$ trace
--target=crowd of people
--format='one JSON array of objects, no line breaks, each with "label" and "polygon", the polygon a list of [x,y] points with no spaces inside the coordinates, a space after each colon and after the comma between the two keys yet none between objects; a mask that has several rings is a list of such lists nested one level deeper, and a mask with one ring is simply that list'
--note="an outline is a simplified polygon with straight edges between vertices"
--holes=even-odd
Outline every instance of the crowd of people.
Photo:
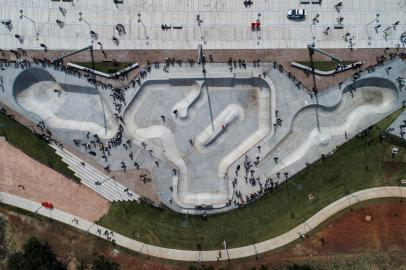
[{"label": "crowd of people", "polygon": [[[113,108],[115,108],[115,117],[120,124],[117,132],[113,138],[104,142],[99,138],[96,134],[92,135],[88,132],[85,139],[73,139],[73,143],[78,147],[83,147],[89,154],[93,155],[100,154],[107,164],[104,169],[107,173],[111,173],[111,168],[108,162],[112,150],[122,146],[128,155],[135,169],[140,169],[140,165],[137,161],[131,148],[131,140],[124,139],[123,132],[124,132],[123,109],[127,104],[126,99],[126,91],[131,87],[140,86],[142,82],[149,74],[153,65],[155,69],[160,69],[160,62],[155,62],[152,64],[148,61],[147,65],[141,69],[138,75],[134,78],[130,80],[126,87],[118,87],[112,82],[107,83],[97,79],[94,75],[88,72],[81,72],[77,70],[63,66],[62,63],[53,63],[48,59],[43,59],[33,58],[34,63],[45,68],[52,68],[71,76],[84,77],[97,88],[111,91],[111,95],[113,102]],[[231,183],[234,189],[234,197],[227,204],[241,207],[254,200],[264,193],[276,189],[279,183],[270,178],[263,179],[255,174],[259,158],[252,162],[246,155],[244,163],[238,165],[235,172],[236,176]],[[405,60],[406,55],[398,50],[395,53],[385,49],[385,54],[377,58],[377,64],[366,68],[367,73],[374,72],[376,67],[384,63],[389,60],[393,60],[397,56]],[[7,67],[13,65],[17,68],[28,68],[33,64],[27,60],[9,61],[1,58],[0,65]],[[231,71],[236,68],[246,68],[247,64],[244,59],[230,59],[226,62]],[[36,127],[41,131],[39,135],[48,140],[52,140],[52,133],[45,127],[45,123],[41,120]],[[285,72],[288,78],[292,80],[300,86],[301,84],[291,72],[286,72],[283,67],[275,61],[273,66],[281,72]],[[180,67],[183,63],[182,59],[168,58],[165,61],[164,71],[177,63]],[[242,182],[253,188],[257,188],[257,191],[249,194],[245,194],[237,189]],[[13,52],[17,58],[26,55],[26,52],[20,48]],[[153,152],[144,141],[140,146],[152,156]],[[122,74],[121,76],[113,79],[117,81],[128,80],[128,74]],[[141,174],[140,181],[147,183],[152,180],[144,174]],[[405,82],[403,78],[397,78],[400,90],[405,86]],[[126,172],[128,164],[125,161],[121,161],[121,168]],[[254,67],[261,67],[261,60],[253,60]],[[274,127],[275,129],[282,124],[282,120],[278,117]],[[195,61],[191,59],[186,60],[192,68],[195,64]],[[353,80],[359,79],[361,75],[360,71],[353,76]],[[155,161],[156,166],[159,167],[158,161]],[[243,179],[239,179],[239,175],[243,175]],[[354,69],[361,68],[354,65]]]}]

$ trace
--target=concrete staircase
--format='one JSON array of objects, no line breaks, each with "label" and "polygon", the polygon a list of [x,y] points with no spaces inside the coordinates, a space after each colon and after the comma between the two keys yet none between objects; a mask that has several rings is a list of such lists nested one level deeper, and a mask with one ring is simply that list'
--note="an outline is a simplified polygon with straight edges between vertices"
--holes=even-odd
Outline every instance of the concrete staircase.
[{"label": "concrete staircase", "polygon": [[98,170],[89,164],[85,162],[79,158],[68,151],[60,148],[54,144],[50,144],[51,147],[55,149],[55,153],[62,157],[62,159],[74,173],[77,177],[81,179],[81,183],[85,185],[93,190],[110,201],[128,201],[139,200],[140,196],[134,192],[130,190],[125,191],[126,187],[122,185],[109,176],[102,173]]}]

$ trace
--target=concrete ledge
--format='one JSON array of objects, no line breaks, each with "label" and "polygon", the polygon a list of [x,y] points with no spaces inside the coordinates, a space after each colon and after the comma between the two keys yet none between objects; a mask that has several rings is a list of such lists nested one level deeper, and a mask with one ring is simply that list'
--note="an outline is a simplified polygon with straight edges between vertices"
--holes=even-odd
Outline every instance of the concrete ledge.
[{"label": "concrete ledge", "polygon": [[[325,76],[330,76],[353,68],[353,66],[362,65],[365,63],[363,61],[359,61],[349,65],[345,65],[345,66],[336,70],[324,71],[323,71],[316,69],[314,71],[316,75]],[[302,64],[295,62],[291,62],[291,66],[307,71],[311,73],[312,73],[312,68]]]},{"label": "concrete ledge", "polygon": [[129,72],[130,71],[139,67],[139,63],[135,63],[131,65],[126,68],[119,71],[113,74],[109,74],[95,70],[84,67],[83,66],[72,63],[68,62],[70,63],[67,63],[67,66],[75,69],[92,73],[92,74],[107,78],[111,79],[116,78],[120,76]]}]

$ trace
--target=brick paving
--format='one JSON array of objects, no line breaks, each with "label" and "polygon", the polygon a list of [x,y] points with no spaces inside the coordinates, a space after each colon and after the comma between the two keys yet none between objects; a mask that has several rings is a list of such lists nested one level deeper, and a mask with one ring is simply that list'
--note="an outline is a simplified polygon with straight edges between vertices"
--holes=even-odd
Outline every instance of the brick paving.
[{"label": "brick paving", "polygon": [[[263,62],[271,62],[276,61],[283,66],[285,70],[292,73],[306,88],[313,89],[313,82],[311,76],[307,77],[303,71],[290,66],[290,62],[295,61],[309,61],[309,57],[307,49],[267,49],[248,50],[204,50],[205,56],[212,55],[214,62],[227,62],[230,58],[237,59],[243,59],[248,63],[259,59]],[[197,50],[106,50],[106,59],[100,50],[94,50],[94,58],[96,62],[117,60],[119,62],[137,62],[142,66],[149,62],[165,62],[165,58],[171,58],[187,60],[188,58],[193,59],[197,59]],[[325,51],[334,55],[344,61],[365,61],[364,68],[376,64],[376,57],[385,54],[384,48],[381,49],[357,49],[353,51],[346,49],[327,49]],[[353,75],[356,71],[351,70],[331,76],[321,77],[317,75],[317,89],[324,90]],[[42,51],[32,50],[28,50],[25,59],[40,58],[54,59],[54,58],[68,53],[72,51],[49,51],[46,53]],[[78,62],[91,61],[90,52],[83,52],[70,57],[65,61]],[[314,61],[330,61],[327,57],[315,53]],[[15,55],[8,51],[4,51],[4,58],[11,60],[16,60]],[[124,86],[129,80],[115,82],[117,86]],[[128,76],[130,81],[138,72],[139,69],[132,72]],[[390,49],[387,54],[397,52],[397,49]]]}]

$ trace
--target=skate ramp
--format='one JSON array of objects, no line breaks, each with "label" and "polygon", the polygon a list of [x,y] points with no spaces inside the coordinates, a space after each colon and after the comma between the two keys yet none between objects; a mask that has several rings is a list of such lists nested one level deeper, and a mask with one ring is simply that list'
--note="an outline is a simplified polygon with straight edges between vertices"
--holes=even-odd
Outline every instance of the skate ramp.
[{"label": "skate ramp", "polygon": [[[262,139],[270,130],[271,105],[270,86],[263,79],[229,78],[216,74],[216,78],[208,78],[204,81],[190,77],[179,79],[172,78],[167,80],[149,80],[143,84],[126,108],[123,115],[126,129],[135,141],[144,141],[155,153],[160,152],[177,169],[172,182],[174,202],[183,208],[188,209],[203,206],[218,208],[224,207],[229,198],[233,196],[233,188],[226,175],[229,166]],[[157,139],[161,142],[157,147],[152,139]],[[166,116],[164,122],[159,116]]]},{"label": "skate ramp", "polygon": [[[327,107],[320,105],[312,105],[304,108],[298,112],[293,121],[290,132],[268,156],[279,156],[280,162],[271,167],[266,168],[267,175],[272,175],[283,169],[304,158],[309,151],[316,147],[321,150],[325,148],[332,148],[346,137],[352,137],[376,122],[380,119],[379,115],[388,113],[396,107],[398,103],[399,95],[397,88],[391,81],[380,78],[368,78],[354,83],[343,89],[343,94],[339,102],[333,106]],[[273,162],[265,162],[266,165]],[[297,146],[292,148],[293,144]]]},{"label": "skate ramp", "polygon": [[111,114],[105,111],[102,100],[96,89],[91,87],[81,86],[66,84],[59,84],[51,74],[45,70],[38,68],[30,68],[20,73],[15,80],[13,87],[13,93],[16,103],[21,109],[34,115],[42,121],[49,127],[69,130],[86,131],[96,134],[101,138],[110,138],[115,135],[116,125]]}]

